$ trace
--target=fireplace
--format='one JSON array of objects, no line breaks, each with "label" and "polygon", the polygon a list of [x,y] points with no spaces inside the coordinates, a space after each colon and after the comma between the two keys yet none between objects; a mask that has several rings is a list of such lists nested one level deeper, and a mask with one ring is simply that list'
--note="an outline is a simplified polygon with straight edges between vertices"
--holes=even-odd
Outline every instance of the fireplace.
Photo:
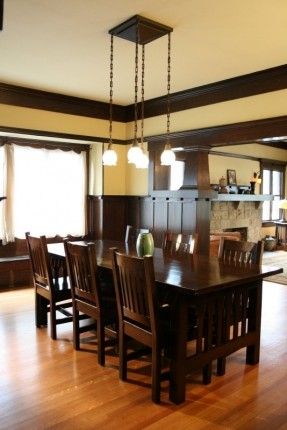
[{"label": "fireplace", "polygon": [[225,232],[235,232],[239,231],[241,234],[241,239],[255,242],[261,239],[262,235],[261,231],[262,225],[262,207],[255,202],[251,201],[241,201],[239,205],[235,205],[233,201],[212,201],[211,205],[210,234]]}]

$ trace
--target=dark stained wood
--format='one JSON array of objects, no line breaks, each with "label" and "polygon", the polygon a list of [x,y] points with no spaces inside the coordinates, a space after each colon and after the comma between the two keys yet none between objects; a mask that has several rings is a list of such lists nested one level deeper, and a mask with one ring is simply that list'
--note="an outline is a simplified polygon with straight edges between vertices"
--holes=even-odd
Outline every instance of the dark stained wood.
[{"label": "dark stained wood", "polygon": [[28,146],[32,147],[50,149],[48,150],[56,149],[60,149],[64,151],[73,151],[79,153],[83,151],[87,152],[87,159],[89,156],[90,145],[86,144],[73,143],[56,141],[43,140],[27,138],[26,139],[17,137],[11,137],[7,136],[3,137],[0,136],[0,146],[6,144],[16,144],[20,146]]},{"label": "dark stained wood", "polygon": [[[152,359],[152,400],[156,403],[160,403],[161,359],[161,351],[165,344],[164,342],[170,337],[163,331],[164,327],[161,323],[161,311],[168,310],[168,308],[161,308],[158,304],[157,292],[155,280],[153,260],[152,256],[140,258],[134,256],[130,256],[113,249],[112,260],[113,273],[119,320],[119,371],[120,379],[124,381],[127,379],[127,363],[129,358],[128,351],[128,337],[132,338],[151,349]],[[167,320],[166,322],[165,326],[168,327]]]},{"label": "dark stained wood", "polygon": [[[107,343],[105,340],[105,327],[113,325],[112,333],[114,338],[118,337],[115,328],[117,325],[117,319],[116,302],[114,294],[114,287],[112,283],[110,285],[102,283],[98,274],[98,270],[96,260],[95,246],[93,243],[83,244],[79,244],[66,241],[64,243],[67,266],[72,294],[73,312],[73,343],[76,350],[80,350],[80,334],[91,329],[89,326],[80,327],[80,312],[96,321],[96,325],[98,346],[98,363],[105,366],[105,347]],[[92,325],[93,330],[95,325]]]},{"label": "dark stained wood", "polygon": [[170,232],[165,232],[164,239],[162,247],[165,253],[171,256],[176,256],[181,255],[187,253],[192,254],[197,252],[197,242],[198,240],[197,235],[185,234],[180,234],[168,231]]},{"label": "dark stained wood", "polygon": [[103,200],[101,196],[93,196],[89,195],[87,202],[87,219],[88,231],[91,238],[98,239],[102,239],[103,229]]},{"label": "dark stained wood", "polygon": [[103,199],[103,238],[106,239],[124,240],[125,235],[125,231],[127,223],[126,221],[127,217],[127,203],[126,199],[120,196],[106,196]]},{"label": "dark stained wood", "polygon": [[144,45],[153,41],[173,31],[172,28],[162,24],[139,15],[135,15],[124,22],[118,25],[109,31],[109,34],[128,40],[135,43],[138,39],[138,44]]},{"label": "dark stained wood", "polygon": [[[186,151],[189,148],[207,148],[221,146],[227,146],[242,143],[248,143],[253,142],[256,140],[261,140],[261,143],[268,145],[268,142],[263,142],[262,139],[275,136],[284,138],[283,137],[287,135],[287,116],[281,116],[270,118],[243,122],[194,130],[188,130],[179,132],[171,133],[170,136],[171,145],[174,147],[184,147]],[[161,135],[151,136],[147,136],[148,146],[149,150],[163,150],[166,139],[165,133]]]},{"label": "dark stained wood", "polygon": [[[181,91],[170,95],[171,107],[171,112],[175,112],[221,102],[264,93],[278,90],[285,89],[287,85],[287,65],[285,64],[279,66],[224,80],[194,88]],[[145,118],[166,114],[166,96],[163,96],[146,101],[144,106]],[[130,122],[133,118],[133,105],[127,106],[127,117]]]},{"label": "dark stained wood", "polygon": [[[221,102],[283,89],[287,88],[287,65],[280,65],[280,66],[225,80],[171,94],[171,111],[174,112]],[[105,119],[109,119],[109,105],[106,103],[42,91],[4,83],[0,83],[0,103],[18,106],[28,107],[84,116]],[[166,113],[166,96],[145,101],[145,118],[158,115],[162,115]],[[134,119],[134,109],[133,105],[125,106],[114,105],[113,110],[113,116],[115,121],[128,122]]]},{"label": "dark stained wood", "polygon": [[[50,111],[57,112],[102,119],[109,119],[109,104],[107,103],[70,96],[29,88],[4,83],[0,83],[0,102],[4,104],[19,106]],[[114,105],[113,108],[113,118],[115,121],[126,122],[125,118],[126,114],[124,106]]]},{"label": "dark stained wood", "polygon": [[[56,343],[50,339],[45,329],[33,330],[34,309],[33,290],[30,288],[1,292],[1,300],[0,333],[9,333],[9,342],[3,340],[1,355],[0,390],[0,427],[8,429],[37,429],[41,428],[82,429],[92,428],[97,430],[114,429],[128,430],[132,428],[143,429],[212,429],[284,429],[287,421],[286,401],[287,383],[286,375],[287,333],[287,290],[285,285],[264,282],[263,290],[262,327],[261,333],[262,341],[259,366],[243,366],[244,350],[238,351],[228,357],[228,373],[224,376],[213,376],[212,384],[204,385],[200,384],[201,373],[193,371],[188,378],[185,403],[177,406],[168,401],[167,385],[162,384],[161,405],[156,405],[150,401],[150,364],[142,359],[133,362],[133,371],[129,375],[129,379],[138,383],[123,384],[118,377],[118,357],[110,354],[105,367],[99,366],[92,345],[87,352],[73,350],[71,324],[59,326],[59,339]],[[145,364],[145,372],[141,371]]]},{"label": "dark stained wood", "polygon": [[[47,313],[50,312],[50,330],[52,339],[57,339],[57,324],[67,323],[72,321],[72,314],[67,309],[72,307],[71,296],[71,290],[68,281],[66,277],[62,278],[57,277],[53,279],[52,269],[48,255],[46,236],[37,237],[33,237],[26,233],[26,240],[29,253],[35,292],[35,323],[37,327],[46,326],[47,324]],[[57,311],[65,316],[61,318],[57,317]]]},{"label": "dark stained wood", "polygon": [[[193,254],[183,254],[181,259],[174,259],[164,253],[162,249],[156,248],[153,256],[155,277],[159,290],[168,291],[175,296],[172,308],[172,323],[176,329],[173,333],[171,352],[170,399],[175,403],[182,403],[185,398],[186,375],[195,369],[209,364],[214,360],[228,355],[246,346],[246,364],[257,364],[259,359],[261,316],[261,299],[262,279],[273,274],[282,273],[283,269],[246,263],[235,264],[226,264],[217,258]],[[223,335],[230,326],[229,319],[224,317],[224,303],[235,298],[238,287],[242,288],[248,297],[244,303],[248,304],[248,329],[239,336],[230,339]],[[125,244],[113,241],[96,241],[96,247],[97,261],[100,267],[111,270],[112,266],[110,247],[115,247],[131,256],[136,256],[135,250],[127,249]],[[186,350],[188,326],[188,309],[192,305],[196,318],[197,335],[195,351],[190,355],[186,356]],[[64,253],[62,244],[49,245],[49,253],[62,259]],[[214,322],[219,320],[218,329],[214,332]],[[215,342],[215,338],[220,339]]]}]

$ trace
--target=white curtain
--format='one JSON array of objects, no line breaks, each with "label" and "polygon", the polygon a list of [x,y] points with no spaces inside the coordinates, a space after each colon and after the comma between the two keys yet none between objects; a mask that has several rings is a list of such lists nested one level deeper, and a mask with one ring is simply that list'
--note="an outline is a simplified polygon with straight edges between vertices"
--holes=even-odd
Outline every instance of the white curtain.
[{"label": "white curtain", "polygon": [[53,150],[14,145],[5,145],[7,165],[7,200],[5,201],[3,237],[4,242],[13,241],[15,237],[24,238],[26,230],[35,235],[44,234],[49,237],[57,235],[66,236],[67,234],[80,235],[85,233],[86,172],[86,154],[83,150],[80,154],[72,151]]}]

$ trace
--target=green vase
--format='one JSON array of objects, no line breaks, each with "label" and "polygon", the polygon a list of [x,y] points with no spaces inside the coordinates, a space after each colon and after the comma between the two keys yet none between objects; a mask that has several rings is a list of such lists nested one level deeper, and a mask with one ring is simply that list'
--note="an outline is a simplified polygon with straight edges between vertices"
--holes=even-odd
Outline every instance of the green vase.
[{"label": "green vase", "polygon": [[137,255],[141,257],[149,255],[153,255],[154,251],[154,244],[153,237],[151,233],[140,233],[138,236],[136,244]]}]

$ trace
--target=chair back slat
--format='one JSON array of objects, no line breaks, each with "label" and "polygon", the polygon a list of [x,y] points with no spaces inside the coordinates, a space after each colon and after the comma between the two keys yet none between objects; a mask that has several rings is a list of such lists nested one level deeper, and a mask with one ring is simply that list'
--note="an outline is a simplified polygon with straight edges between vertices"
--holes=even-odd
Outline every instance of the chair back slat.
[{"label": "chair back slat", "polygon": [[178,233],[166,232],[164,238],[163,245],[163,249],[167,254],[172,255],[178,255],[188,253],[197,253],[197,234],[186,234]]},{"label": "chair back slat", "polygon": [[46,236],[33,237],[26,233],[26,240],[29,254],[31,263],[33,279],[34,283],[44,287],[50,289],[52,285],[52,276],[51,269],[49,263]]},{"label": "chair back slat", "polygon": [[127,225],[126,230],[125,239],[125,243],[134,244],[136,244],[137,239],[139,234],[144,233],[148,233],[151,231],[147,228],[137,228],[130,225]]},{"label": "chair back slat", "polygon": [[96,257],[95,244],[77,244],[72,242],[64,241],[67,265],[71,288],[73,297],[75,298],[84,299],[99,306],[100,304],[100,293],[97,287],[97,283],[96,279],[97,271]]},{"label": "chair back slat", "polygon": [[223,237],[222,237],[220,241],[218,256],[219,259],[227,263],[241,263],[260,264],[262,263],[263,247],[263,241],[254,242],[240,241],[229,240]]},{"label": "chair back slat", "polygon": [[118,306],[119,319],[133,321],[143,326],[148,330],[152,331],[155,327],[155,322],[157,318],[155,304],[155,287],[153,261],[151,256],[142,258],[129,256],[118,252],[114,250],[113,255],[113,260],[114,280]]}]

